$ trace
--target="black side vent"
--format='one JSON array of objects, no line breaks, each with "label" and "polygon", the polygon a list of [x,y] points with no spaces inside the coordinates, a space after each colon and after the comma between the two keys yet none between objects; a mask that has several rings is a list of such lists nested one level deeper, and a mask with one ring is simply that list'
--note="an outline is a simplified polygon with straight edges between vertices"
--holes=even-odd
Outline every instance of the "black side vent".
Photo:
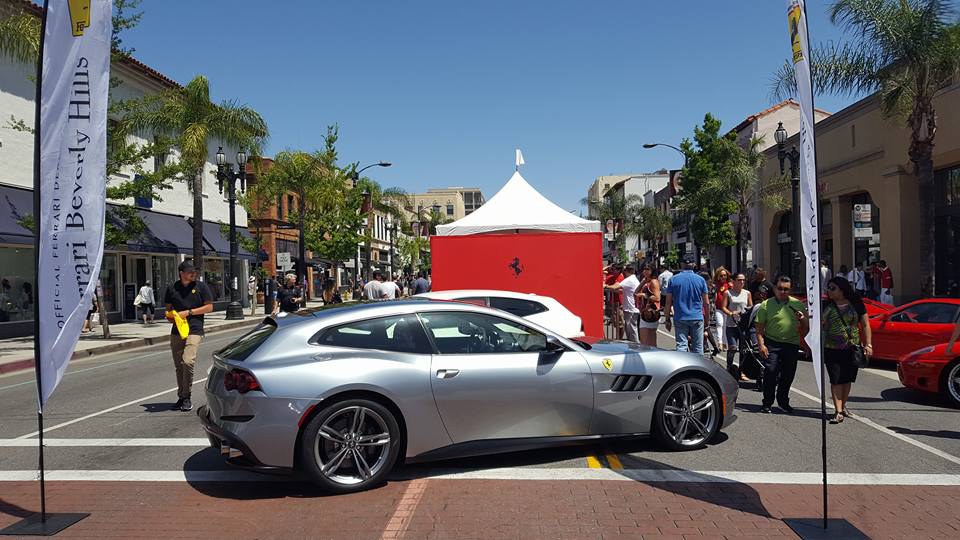
[{"label": "black side vent", "polygon": [[642,375],[619,375],[614,380],[611,386],[611,390],[616,392],[623,391],[628,392],[643,391],[650,383],[650,376]]}]

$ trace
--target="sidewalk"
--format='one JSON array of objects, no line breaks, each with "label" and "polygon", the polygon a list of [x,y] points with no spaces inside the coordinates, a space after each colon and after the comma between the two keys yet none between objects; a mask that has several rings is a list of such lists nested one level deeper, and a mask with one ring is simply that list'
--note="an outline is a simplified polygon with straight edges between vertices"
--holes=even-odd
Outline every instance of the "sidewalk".
[{"label": "sidewalk", "polygon": [[[161,317],[152,326],[134,322],[128,322],[110,325],[111,336],[109,340],[103,338],[102,326],[97,325],[96,332],[81,334],[72,358],[75,359],[122,350],[166,343],[170,332],[170,323]],[[33,335],[0,340],[0,374],[30,369],[34,367],[34,350]],[[244,319],[237,321],[226,321],[224,311],[217,311],[205,316],[205,333],[215,333],[255,325],[264,318],[263,305],[258,305],[257,315],[250,316],[249,307],[244,310]],[[321,301],[312,301],[307,303],[308,308],[321,306]]]}]

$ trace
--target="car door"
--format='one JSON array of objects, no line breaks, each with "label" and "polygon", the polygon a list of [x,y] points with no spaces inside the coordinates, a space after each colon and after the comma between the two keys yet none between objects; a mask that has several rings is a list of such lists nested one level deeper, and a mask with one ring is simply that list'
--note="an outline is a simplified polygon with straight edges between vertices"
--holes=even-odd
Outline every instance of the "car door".
[{"label": "car door", "polygon": [[432,357],[431,374],[432,388],[438,409],[449,434],[455,443],[491,439],[588,435],[593,408],[593,384],[588,364],[577,351],[548,352],[545,334],[517,322],[487,314],[462,311],[421,312],[421,319],[438,353]]},{"label": "car door", "polygon": [[949,340],[957,314],[958,305],[942,302],[916,302],[902,307],[879,321],[874,330],[873,343],[876,357],[885,359],[896,360],[905,354],[921,348],[938,344]]}]

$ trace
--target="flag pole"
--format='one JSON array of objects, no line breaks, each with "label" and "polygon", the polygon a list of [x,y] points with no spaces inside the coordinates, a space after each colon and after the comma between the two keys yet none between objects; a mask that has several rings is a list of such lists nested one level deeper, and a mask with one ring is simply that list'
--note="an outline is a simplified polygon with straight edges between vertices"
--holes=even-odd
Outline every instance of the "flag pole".
[{"label": "flag pole", "polygon": [[[35,291],[39,291],[40,259],[41,180],[40,176],[41,144],[41,111],[43,68],[43,57],[48,8],[48,0],[44,0],[42,13],[37,65],[35,105],[34,140],[34,179],[33,202],[34,248],[34,277]],[[43,422],[42,377],[40,343],[40,304],[34,297],[33,301],[34,329],[34,346],[38,407],[38,433],[40,502],[41,510],[40,518],[42,525],[47,522],[45,493],[45,471],[43,438],[44,426]]]}]

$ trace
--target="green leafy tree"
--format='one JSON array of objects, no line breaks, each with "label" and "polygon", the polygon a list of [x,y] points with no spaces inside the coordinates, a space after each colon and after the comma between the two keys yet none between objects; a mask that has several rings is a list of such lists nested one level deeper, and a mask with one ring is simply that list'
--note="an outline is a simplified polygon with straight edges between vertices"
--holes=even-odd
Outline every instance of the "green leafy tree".
[{"label": "green leafy tree", "polygon": [[626,233],[634,235],[650,244],[653,250],[653,260],[657,260],[657,240],[662,237],[672,233],[672,221],[669,214],[658,208],[652,207],[644,206],[638,208],[633,220],[626,225]]},{"label": "green leafy tree", "polygon": [[[609,191],[599,200],[593,200],[586,198],[581,199],[581,205],[587,206],[590,214],[603,223],[610,219],[623,223],[624,228],[635,221],[643,205],[643,198],[635,194],[625,195],[617,191]],[[614,247],[616,251],[616,260],[622,262],[626,260],[626,250],[625,246],[627,231],[623,230],[615,234]]]},{"label": "green leafy tree", "polygon": [[681,213],[693,216],[690,227],[698,246],[715,247],[723,247],[735,245],[736,239],[728,217],[736,211],[734,204],[727,197],[717,200],[705,200],[701,195],[709,182],[718,177],[737,159],[739,152],[735,142],[735,134],[731,133],[721,136],[721,122],[711,114],[706,113],[702,126],[695,127],[693,140],[685,139],[681,144],[681,150],[687,157],[686,164],[681,174],[681,189],[676,199],[676,206]]},{"label": "green leafy tree", "polygon": [[672,248],[665,253],[663,264],[668,268],[673,269],[679,267],[679,253],[676,248]]},{"label": "green leafy tree", "polygon": [[[939,90],[960,72],[960,28],[952,2],[941,0],[838,0],[829,9],[831,21],[843,29],[851,39],[845,43],[822,46],[811,51],[811,73],[815,92],[851,95],[874,92],[886,117],[902,122],[910,131],[909,159],[913,164],[919,190],[919,272],[925,282],[922,286],[923,294],[932,294],[934,287],[935,261],[935,194],[932,156],[939,120],[932,100]],[[796,93],[792,63],[786,62],[774,77],[773,93],[778,99]]]},{"label": "green leafy tree", "polygon": [[41,22],[38,17],[21,9],[16,9],[0,20],[0,56],[4,56],[15,61],[32,65],[36,64],[39,53],[40,30]]},{"label": "green leafy tree", "polygon": [[168,90],[158,95],[152,95],[131,104],[120,122],[124,130],[135,133],[164,136],[175,142],[180,151],[180,161],[189,173],[185,176],[193,198],[193,260],[198,269],[202,269],[204,248],[203,241],[203,200],[202,193],[204,168],[207,158],[210,141],[215,140],[237,148],[242,147],[248,149],[251,154],[256,155],[268,134],[266,123],[259,114],[251,108],[232,101],[225,101],[218,104],[211,101],[209,83],[205,76],[197,76],[186,87]]}]

